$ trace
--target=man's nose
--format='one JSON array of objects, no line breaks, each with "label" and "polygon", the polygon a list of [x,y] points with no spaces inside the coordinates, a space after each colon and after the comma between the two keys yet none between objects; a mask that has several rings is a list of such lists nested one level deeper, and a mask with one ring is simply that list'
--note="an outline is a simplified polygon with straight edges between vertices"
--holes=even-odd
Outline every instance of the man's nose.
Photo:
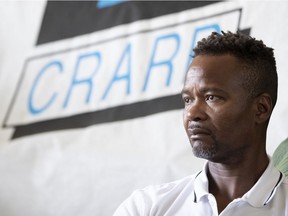
[{"label": "man's nose", "polygon": [[206,111],[207,107],[205,106],[205,102],[199,100],[195,100],[190,106],[185,109],[186,115],[189,121],[202,121],[206,120],[208,116]]}]

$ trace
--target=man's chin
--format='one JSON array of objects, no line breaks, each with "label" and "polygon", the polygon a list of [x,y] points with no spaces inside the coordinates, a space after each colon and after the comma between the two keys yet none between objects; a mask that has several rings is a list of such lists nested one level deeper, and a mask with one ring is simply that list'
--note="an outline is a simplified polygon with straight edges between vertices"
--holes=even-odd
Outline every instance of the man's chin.
[{"label": "man's chin", "polygon": [[215,157],[217,150],[216,152],[216,147],[215,145],[211,145],[196,143],[198,144],[194,144],[192,148],[193,155],[199,158],[201,158],[209,160],[213,159]]}]

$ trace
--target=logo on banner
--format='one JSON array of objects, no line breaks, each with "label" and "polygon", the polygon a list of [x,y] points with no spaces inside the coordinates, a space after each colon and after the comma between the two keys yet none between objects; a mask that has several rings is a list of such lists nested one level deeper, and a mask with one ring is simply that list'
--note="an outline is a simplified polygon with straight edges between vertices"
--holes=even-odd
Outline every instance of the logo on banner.
[{"label": "logo on banner", "polygon": [[[171,110],[183,108],[180,95],[186,71],[193,55],[191,51],[197,41],[214,31],[229,30],[234,31],[239,30],[240,21],[242,10],[238,8],[233,10],[218,13],[203,17],[191,17],[186,10],[186,17],[179,13],[174,13],[167,16],[155,17],[148,20],[131,23],[59,41],[50,42],[45,44],[43,39],[38,39],[38,44],[44,43],[36,48],[35,55],[27,59],[23,69],[21,80],[4,123],[4,127],[16,127],[12,139],[38,133],[63,129],[79,128],[91,125],[135,118]],[[124,6],[126,3],[119,3],[109,7]]]}]

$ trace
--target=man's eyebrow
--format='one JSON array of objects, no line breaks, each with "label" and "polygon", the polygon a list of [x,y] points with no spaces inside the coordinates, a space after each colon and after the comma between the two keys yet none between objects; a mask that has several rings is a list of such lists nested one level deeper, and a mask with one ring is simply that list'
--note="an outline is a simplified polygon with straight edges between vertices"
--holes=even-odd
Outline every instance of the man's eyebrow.
[{"label": "man's eyebrow", "polygon": [[200,92],[204,93],[211,92],[222,93],[226,93],[223,89],[214,87],[204,87],[206,88],[202,88],[201,87]]},{"label": "man's eyebrow", "polygon": [[[226,94],[226,92],[220,88],[212,87],[203,87],[205,88],[201,88],[200,91],[202,93],[212,92]],[[189,88],[187,88],[183,87],[182,91],[179,93],[182,94],[187,93],[188,94],[189,92]]]}]

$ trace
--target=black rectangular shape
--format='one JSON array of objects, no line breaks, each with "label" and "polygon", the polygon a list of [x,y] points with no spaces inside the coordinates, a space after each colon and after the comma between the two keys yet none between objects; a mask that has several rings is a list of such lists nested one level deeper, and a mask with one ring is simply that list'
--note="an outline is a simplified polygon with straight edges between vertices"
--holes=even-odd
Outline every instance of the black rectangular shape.
[{"label": "black rectangular shape", "polygon": [[68,129],[79,128],[85,127],[97,124],[106,123],[124,120],[142,117],[166,111],[181,109],[184,107],[183,104],[181,94],[176,95],[168,96],[147,101],[138,102],[131,104],[114,107],[103,110],[99,110],[94,112],[84,113],[72,116],[38,122],[20,126],[16,126],[12,139],[18,138],[29,135],[45,132]]}]

